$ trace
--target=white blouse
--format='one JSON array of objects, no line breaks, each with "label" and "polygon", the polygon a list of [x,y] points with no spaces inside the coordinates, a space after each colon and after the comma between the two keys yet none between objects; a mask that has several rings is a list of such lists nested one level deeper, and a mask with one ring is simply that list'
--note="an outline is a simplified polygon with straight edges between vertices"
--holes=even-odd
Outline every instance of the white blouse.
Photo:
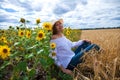
[{"label": "white blouse", "polygon": [[75,54],[71,49],[71,48],[76,47],[82,44],[83,42],[83,40],[79,40],[78,42],[72,42],[64,36],[61,37],[56,39],[54,39],[49,42],[57,44],[56,45],[56,47],[54,51],[56,53],[56,57],[54,57],[55,63],[57,66],[61,66],[61,64],[64,68],[68,68],[67,67],[70,62],[72,58]]}]

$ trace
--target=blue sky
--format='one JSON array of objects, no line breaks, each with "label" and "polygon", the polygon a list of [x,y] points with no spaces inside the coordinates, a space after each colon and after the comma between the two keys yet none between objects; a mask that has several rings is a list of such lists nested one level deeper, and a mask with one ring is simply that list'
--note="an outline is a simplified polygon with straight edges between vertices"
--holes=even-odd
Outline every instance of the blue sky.
[{"label": "blue sky", "polygon": [[19,21],[20,18],[22,17],[32,22],[27,26],[30,27],[35,27],[35,22],[36,18],[40,18],[41,20],[41,22],[48,21],[50,21],[62,18],[64,19],[64,24],[65,26],[69,26],[72,28],[78,28],[76,29],[85,28],[92,28],[109,27],[113,27],[120,26],[120,0],[0,0],[0,29],[8,28],[8,26],[16,26],[20,24]]}]

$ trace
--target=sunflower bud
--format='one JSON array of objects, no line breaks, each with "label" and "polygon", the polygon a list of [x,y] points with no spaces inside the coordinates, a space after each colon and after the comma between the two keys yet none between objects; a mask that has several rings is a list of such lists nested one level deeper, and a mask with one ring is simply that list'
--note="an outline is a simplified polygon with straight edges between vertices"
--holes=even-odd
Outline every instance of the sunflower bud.
[{"label": "sunflower bud", "polygon": [[19,30],[19,28],[20,27],[16,26],[17,30]]},{"label": "sunflower bud", "polygon": [[23,17],[22,19],[21,17],[20,22],[25,23],[25,19]]},{"label": "sunflower bud", "polygon": [[40,23],[40,19],[38,19],[40,18],[36,19],[36,24],[39,24]]}]

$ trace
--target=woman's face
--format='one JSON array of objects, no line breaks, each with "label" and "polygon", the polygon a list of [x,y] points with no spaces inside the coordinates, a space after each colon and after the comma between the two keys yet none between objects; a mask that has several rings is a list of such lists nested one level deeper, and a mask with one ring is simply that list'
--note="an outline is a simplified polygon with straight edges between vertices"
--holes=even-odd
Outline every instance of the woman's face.
[{"label": "woman's face", "polygon": [[63,24],[62,23],[58,21],[58,23],[57,21],[55,25],[58,32],[62,32],[63,30]]}]

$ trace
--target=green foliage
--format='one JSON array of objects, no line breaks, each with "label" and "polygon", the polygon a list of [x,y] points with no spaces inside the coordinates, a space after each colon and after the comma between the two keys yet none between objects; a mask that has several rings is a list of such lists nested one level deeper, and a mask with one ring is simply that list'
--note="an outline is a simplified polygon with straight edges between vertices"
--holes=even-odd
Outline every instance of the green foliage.
[{"label": "green foliage", "polygon": [[[39,77],[39,74],[43,74],[41,75],[46,77],[44,78],[40,77],[40,79],[55,80],[72,80],[72,77],[69,75],[62,73],[54,64],[54,60],[49,57],[50,49],[50,41],[51,31],[48,31],[38,26],[39,27],[33,30],[28,28],[26,28],[26,24],[24,23],[17,27],[16,29],[11,26],[10,27],[8,30],[0,30],[0,37],[4,36],[6,39],[7,43],[0,41],[0,45],[8,45],[10,47],[11,51],[10,53],[11,53],[9,57],[4,60],[1,60],[0,63],[0,79],[6,80],[4,79],[19,80],[33,80]],[[44,34],[45,32],[45,37],[41,40],[40,41],[36,40],[37,33],[41,30],[43,30]],[[76,37],[70,37],[68,36],[72,36],[79,33],[79,35],[81,31],[73,30],[71,30],[71,34],[69,35],[67,35],[68,38],[72,40],[72,41],[76,39],[77,41]],[[23,37],[18,36],[19,29],[26,31]],[[26,32],[27,30],[31,31],[31,35],[30,38],[26,38]],[[44,73],[40,72],[43,71],[44,71]],[[8,78],[5,77],[7,76]],[[8,73],[9,72],[11,73]]]}]

